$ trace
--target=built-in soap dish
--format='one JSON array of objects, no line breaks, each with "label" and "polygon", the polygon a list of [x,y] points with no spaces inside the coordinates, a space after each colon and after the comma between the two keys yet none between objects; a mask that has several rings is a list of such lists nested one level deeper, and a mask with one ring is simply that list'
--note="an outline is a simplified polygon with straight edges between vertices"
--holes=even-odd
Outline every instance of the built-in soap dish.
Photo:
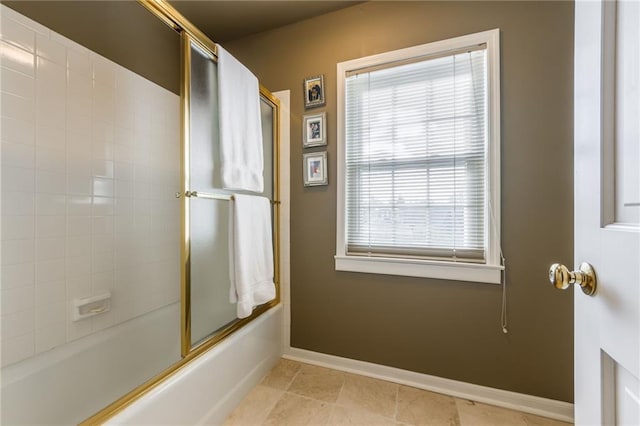
[{"label": "built-in soap dish", "polygon": [[77,321],[97,315],[105,313],[109,311],[111,306],[111,292],[107,292],[99,295],[86,298],[74,299],[72,303],[72,321]]}]

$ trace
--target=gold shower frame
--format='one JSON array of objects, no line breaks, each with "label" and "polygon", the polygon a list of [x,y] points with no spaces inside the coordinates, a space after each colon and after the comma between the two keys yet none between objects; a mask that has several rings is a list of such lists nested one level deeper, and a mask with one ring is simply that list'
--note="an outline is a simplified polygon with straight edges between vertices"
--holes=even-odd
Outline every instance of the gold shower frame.
[{"label": "gold shower frame", "polygon": [[138,2],[166,24],[180,34],[181,38],[181,163],[182,167],[181,186],[181,261],[181,359],[148,381],[135,388],[82,422],[79,426],[100,425],[146,394],[217,344],[267,311],[280,303],[281,297],[280,274],[280,113],[280,102],[268,89],[260,85],[260,97],[269,103],[274,109],[273,128],[273,202],[274,262],[274,278],[276,286],[276,298],[272,301],[256,308],[248,318],[239,319],[220,329],[194,346],[191,346],[190,259],[189,198],[184,195],[190,190],[189,169],[190,72],[191,58],[191,43],[195,44],[209,54],[212,60],[217,61],[216,44],[191,23],[165,0],[138,0]]}]

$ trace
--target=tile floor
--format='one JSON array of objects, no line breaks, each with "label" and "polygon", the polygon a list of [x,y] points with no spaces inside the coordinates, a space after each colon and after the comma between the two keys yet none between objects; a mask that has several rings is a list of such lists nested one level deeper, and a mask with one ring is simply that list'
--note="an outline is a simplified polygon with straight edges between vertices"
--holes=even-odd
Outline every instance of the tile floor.
[{"label": "tile floor", "polygon": [[348,425],[381,425],[488,426],[565,426],[570,424],[533,415],[469,401],[388,382],[283,359],[243,400],[225,422],[225,426],[247,426],[268,425],[278,426],[325,425],[329,426]]}]

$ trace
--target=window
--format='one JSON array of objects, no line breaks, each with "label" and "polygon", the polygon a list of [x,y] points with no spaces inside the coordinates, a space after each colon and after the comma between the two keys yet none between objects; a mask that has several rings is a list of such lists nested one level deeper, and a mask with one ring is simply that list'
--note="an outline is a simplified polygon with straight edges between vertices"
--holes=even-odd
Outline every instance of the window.
[{"label": "window", "polygon": [[499,249],[499,29],[344,62],[338,65],[338,217],[336,263],[337,270],[499,283],[501,270]]}]

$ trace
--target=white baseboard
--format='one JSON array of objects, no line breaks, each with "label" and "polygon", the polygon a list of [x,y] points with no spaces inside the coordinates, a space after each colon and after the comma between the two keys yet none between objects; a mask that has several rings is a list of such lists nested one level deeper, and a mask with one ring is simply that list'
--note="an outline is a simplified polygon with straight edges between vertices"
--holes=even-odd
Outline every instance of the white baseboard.
[{"label": "white baseboard", "polygon": [[284,358],[379,379],[439,393],[524,412],[568,422],[573,422],[573,404],[509,391],[492,388],[400,369],[306,350],[295,348],[287,348],[283,356]]}]

